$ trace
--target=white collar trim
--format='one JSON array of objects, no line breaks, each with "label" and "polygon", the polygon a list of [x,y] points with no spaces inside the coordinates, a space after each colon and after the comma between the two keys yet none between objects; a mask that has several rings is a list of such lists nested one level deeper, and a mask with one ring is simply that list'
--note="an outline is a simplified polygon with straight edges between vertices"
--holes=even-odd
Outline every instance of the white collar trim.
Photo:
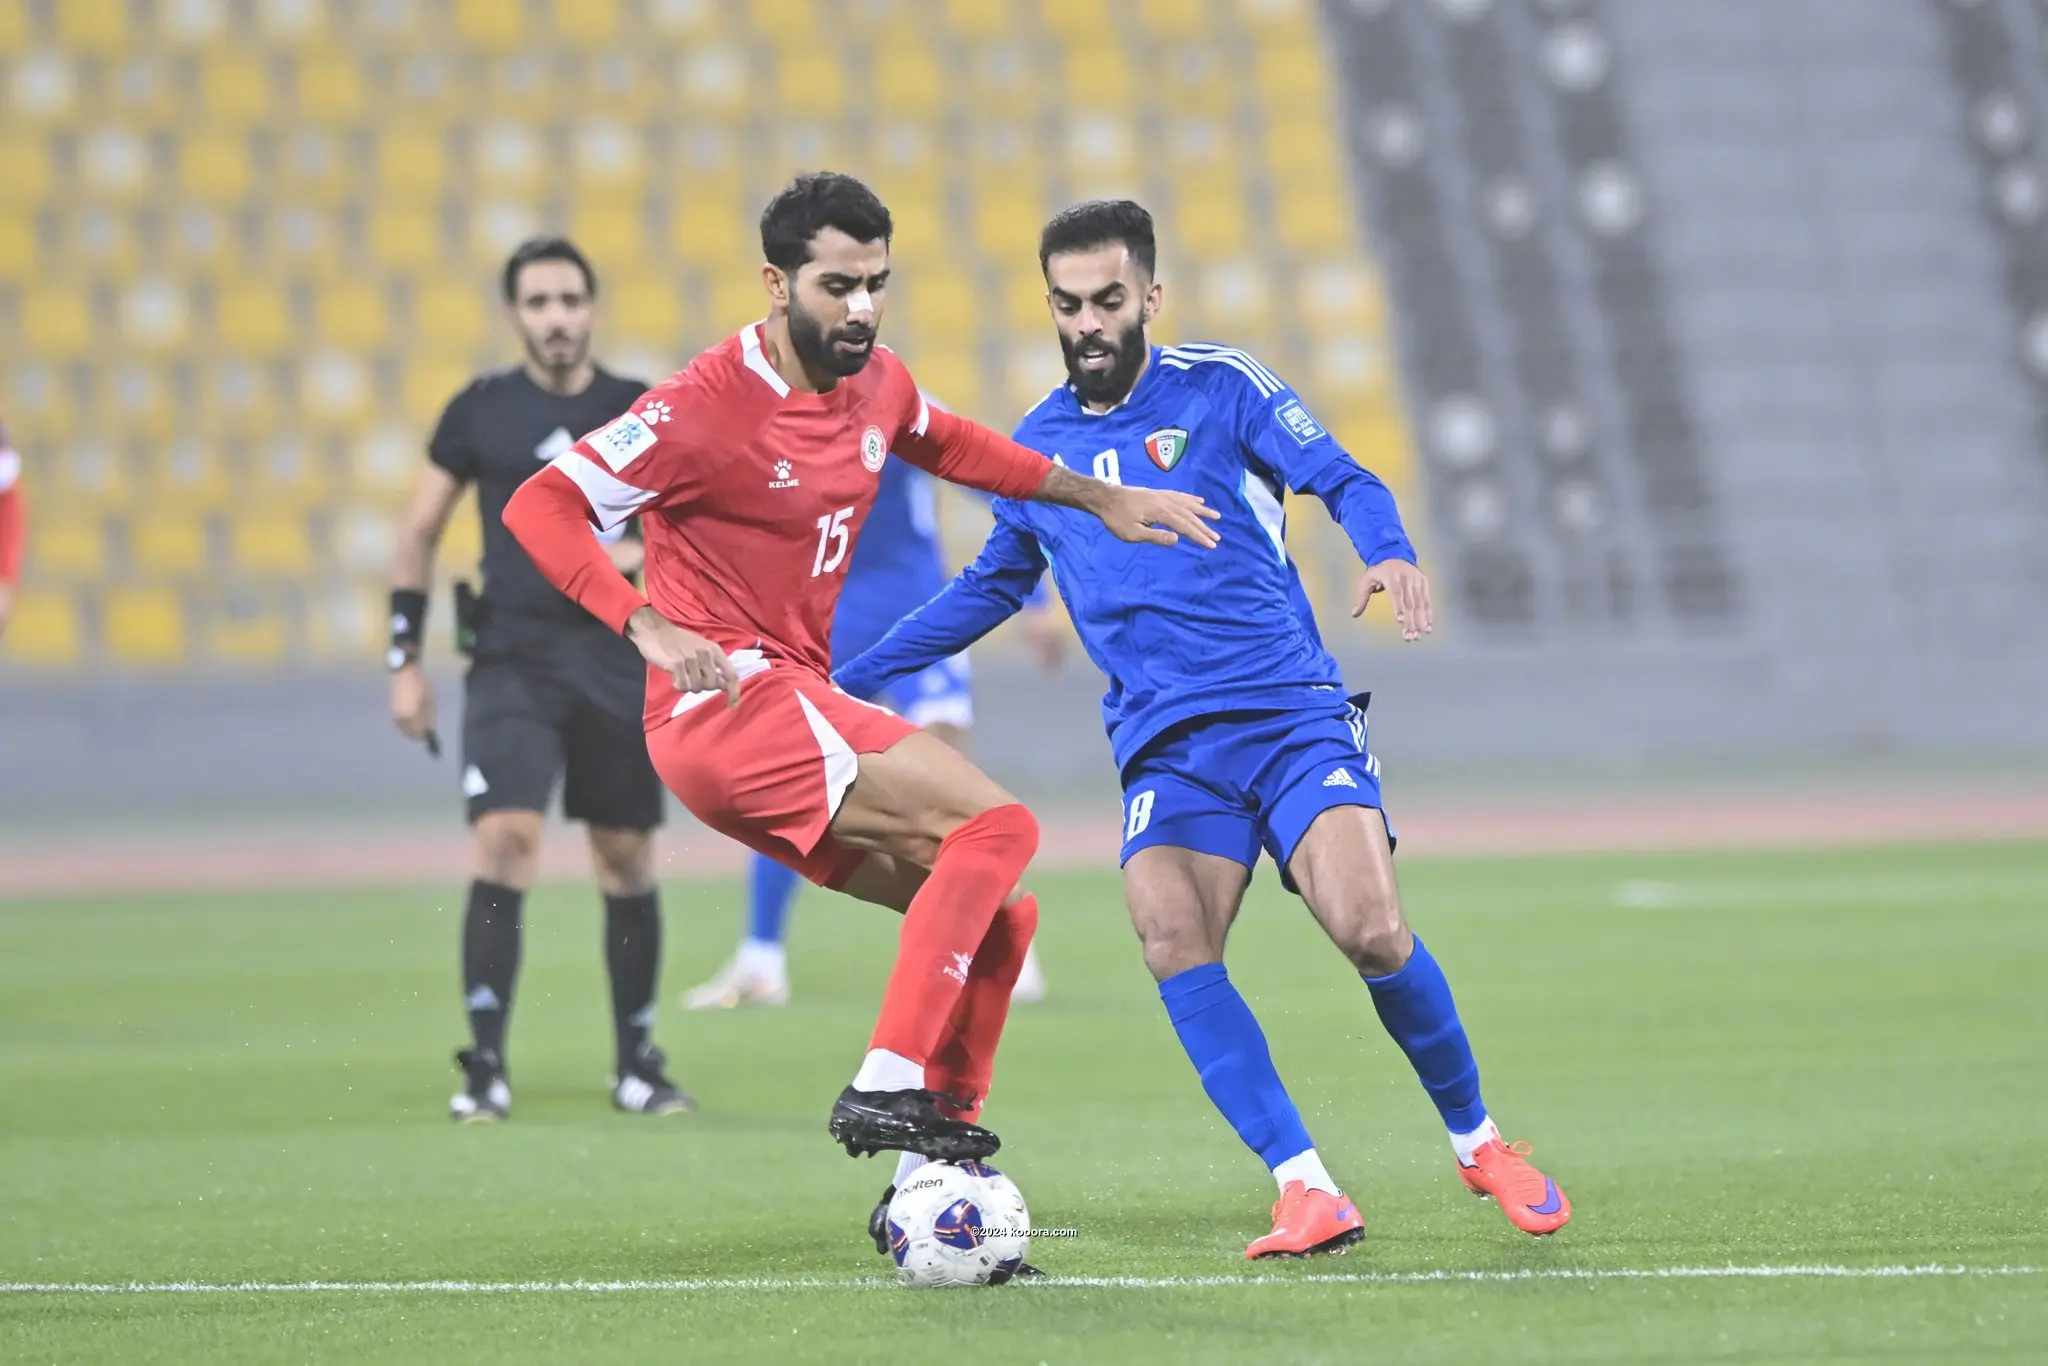
[{"label": "white collar trim", "polygon": [[746,325],[739,333],[745,365],[763,379],[779,397],[789,397],[791,388],[767,359],[761,345],[759,322]]}]

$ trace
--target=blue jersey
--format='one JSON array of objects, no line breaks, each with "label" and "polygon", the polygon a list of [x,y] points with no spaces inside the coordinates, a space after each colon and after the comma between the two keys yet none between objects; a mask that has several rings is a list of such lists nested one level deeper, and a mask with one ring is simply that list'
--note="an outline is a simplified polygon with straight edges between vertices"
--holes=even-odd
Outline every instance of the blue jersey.
[{"label": "blue jersey", "polygon": [[939,545],[931,476],[893,456],[884,464],[875,498],[846,571],[841,599],[862,606],[878,600],[902,604],[895,617],[936,595],[947,579]]},{"label": "blue jersey", "polygon": [[1162,731],[1189,718],[1220,713],[1326,706],[1342,691],[1341,672],[1321,641],[1297,572],[1285,549],[1284,492],[1314,494],[1327,505],[1367,564],[1415,558],[1389,491],[1335,442],[1288,387],[1246,353],[1212,344],[1152,349],[1149,365],[1126,402],[1105,414],[1087,413],[1069,387],[1058,388],[1024,417],[1015,438],[1079,472],[1114,482],[1195,492],[1221,513],[1220,546],[1125,544],[1085,513],[1044,504],[996,500],[996,527],[979,557],[941,594],[834,676],[857,697],[964,647],[1015,612],[1048,566],[1089,657],[1110,679],[1101,710],[1120,769]]}]

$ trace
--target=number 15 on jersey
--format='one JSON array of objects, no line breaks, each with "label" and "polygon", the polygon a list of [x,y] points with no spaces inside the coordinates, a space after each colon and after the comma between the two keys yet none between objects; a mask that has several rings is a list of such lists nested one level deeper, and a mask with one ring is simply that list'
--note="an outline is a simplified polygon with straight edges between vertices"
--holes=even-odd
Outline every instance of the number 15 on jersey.
[{"label": "number 15 on jersey", "polygon": [[854,511],[851,506],[819,517],[816,524],[819,531],[819,539],[811,576],[816,577],[839,568],[845,560],[850,538],[847,523]]}]

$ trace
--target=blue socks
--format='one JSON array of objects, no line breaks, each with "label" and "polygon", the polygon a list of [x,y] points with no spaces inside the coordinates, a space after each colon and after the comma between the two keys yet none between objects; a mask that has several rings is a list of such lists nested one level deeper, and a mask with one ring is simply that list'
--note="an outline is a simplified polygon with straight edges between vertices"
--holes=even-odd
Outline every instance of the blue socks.
[{"label": "blue socks", "polygon": [[1364,978],[1383,1026],[1409,1059],[1422,1084],[1438,1108],[1448,1131],[1464,1135],[1480,1127],[1488,1116],[1480,1097],[1478,1069],[1443,971],[1417,937],[1411,958],[1399,971],[1381,978]]},{"label": "blue socks", "polygon": [[798,874],[779,863],[757,853],[751,857],[749,877],[749,911],[748,938],[764,943],[780,944],[783,939],[788,911],[801,880]]},{"label": "blue socks", "polygon": [[1272,1168],[1313,1148],[1299,1112],[1279,1079],[1260,1025],[1220,964],[1205,964],[1177,974],[1159,983],[1159,991],[1168,1016],[1210,1099],[1246,1145]]}]

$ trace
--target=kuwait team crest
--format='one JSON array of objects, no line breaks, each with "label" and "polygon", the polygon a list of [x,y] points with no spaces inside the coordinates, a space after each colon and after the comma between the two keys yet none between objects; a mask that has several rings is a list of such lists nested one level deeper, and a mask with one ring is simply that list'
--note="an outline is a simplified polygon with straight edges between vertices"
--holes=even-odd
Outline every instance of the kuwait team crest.
[{"label": "kuwait team crest", "polygon": [[1185,452],[1189,437],[1186,430],[1175,427],[1158,430],[1147,437],[1144,442],[1145,450],[1154,464],[1163,471],[1171,471]]}]

